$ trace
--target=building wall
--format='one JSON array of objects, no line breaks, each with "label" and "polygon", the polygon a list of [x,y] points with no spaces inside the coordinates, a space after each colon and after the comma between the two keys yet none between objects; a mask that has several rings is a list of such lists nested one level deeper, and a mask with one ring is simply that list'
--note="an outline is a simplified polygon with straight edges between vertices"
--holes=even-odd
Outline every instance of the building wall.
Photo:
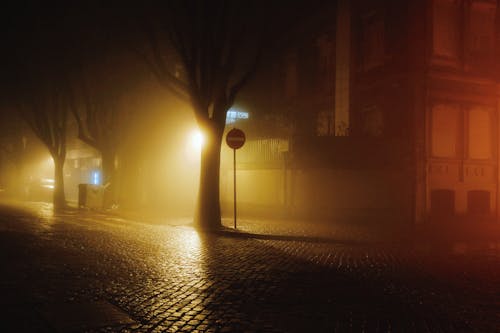
[{"label": "building wall", "polygon": [[[449,92],[450,85],[446,85],[442,89],[436,88],[431,91],[426,113],[427,119],[427,213],[432,215],[440,204],[433,195],[434,191],[447,189],[454,192],[454,214],[459,215],[471,215],[476,209],[470,199],[471,191],[486,191],[489,197],[488,210],[482,213],[492,217],[496,215],[497,207],[497,173],[498,161],[497,108],[491,96],[471,93],[472,89],[461,95],[443,97],[442,93]],[[489,91],[483,86],[484,92]]]},{"label": "building wall", "polygon": [[[376,160],[363,152],[371,150],[378,145],[371,145],[371,149],[357,149],[348,151],[344,149],[351,147],[349,138],[341,137],[340,147],[334,149],[333,154],[336,158],[336,163],[331,163],[331,156],[324,156],[326,160],[314,160],[310,155],[305,162],[299,164],[289,158],[291,153],[283,139],[267,139],[250,140],[240,149],[236,151],[236,172],[238,213],[244,216],[286,217],[315,220],[319,219],[338,220],[361,220],[371,222],[379,220],[404,221],[408,222],[408,216],[404,214],[408,209],[410,200],[406,172],[395,171],[394,160],[389,158],[387,154]],[[233,214],[233,151],[224,145],[222,150],[220,188],[223,213],[228,216]],[[322,149],[324,155],[324,150],[333,147],[327,143]],[[391,148],[395,151],[399,148],[392,142]],[[387,147],[388,143],[381,142],[379,146]],[[359,142],[358,148],[367,144]]]},{"label": "building wall", "polygon": [[483,0],[435,0],[408,2],[376,1],[368,2],[359,0],[353,8],[354,53],[356,58],[354,67],[352,131],[361,135],[396,136],[409,143],[408,150],[411,154],[408,167],[412,190],[413,220],[417,222],[451,219],[458,217],[479,217],[492,218],[498,216],[498,112],[497,73],[494,58],[497,42],[497,1]]},{"label": "building wall", "polygon": [[[262,216],[287,217],[312,220],[325,219],[336,221],[361,221],[369,223],[395,221],[402,222],[403,215],[401,211],[405,205],[406,198],[393,190],[398,180],[385,172],[338,169],[305,169],[301,170],[259,169],[237,170],[237,197],[238,211],[241,216],[248,216],[255,217]],[[223,215],[231,216],[233,212],[233,170],[226,170],[221,173],[221,199],[223,210]]]},{"label": "building wall", "polygon": [[[301,216],[321,216],[331,218],[356,214],[370,216],[370,212],[393,211],[413,222],[424,222],[433,217],[496,217],[498,213],[498,158],[499,154],[498,133],[498,78],[494,54],[499,51],[497,36],[497,0],[432,0],[420,1],[358,0],[350,2],[349,11],[341,14],[349,17],[350,31],[348,84],[342,82],[342,89],[349,88],[348,129],[346,137],[338,138],[335,125],[340,101],[336,99],[338,80],[324,84],[320,76],[306,78],[302,73],[326,63],[334,79],[339,73],[339,67],[346,69],[338,58],[340,47],[338,29],[340,12],[331,12],[331,22],[304,28],[300,39],[290,42],[284,53],[284,75],[275,75],[279,82],[284,76],[283,89],[274,90],[272,110],[290,117],[292,125],[289,158],[286,172],[279,168],[249,168],[240,170],[242,206],[253,207],[267,205],[269,209],[284,206],[284,211]],[[222,180],[227,193],[230,177],[224,173]],[[311,52],[307,63],[297,49]],[[320,86],[328,87],[329,93]]]},{"label": "building wall", "polygon": [[426,169],[425,185],[426,189],[425,214],[432,222],[458,218],[496,218],[498,210],[498,99],[493,59],[495,49],[496,33],[495,23],[497,7],[496,1],[481,0],[463,1],[434,0],[427,3],[428,41],[427,54],[426,81],[425,118],[425,165]]}]

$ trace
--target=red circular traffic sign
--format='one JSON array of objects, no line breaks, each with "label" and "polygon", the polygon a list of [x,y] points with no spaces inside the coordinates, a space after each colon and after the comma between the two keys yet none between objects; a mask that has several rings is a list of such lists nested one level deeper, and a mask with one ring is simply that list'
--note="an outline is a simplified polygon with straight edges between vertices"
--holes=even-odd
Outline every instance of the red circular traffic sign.
[{"label": "red circular traffic sign", "polygon": [[246,139],[244,132],[241,130],[236,128],[233,128],[227,133],[226,138],[226,142],[229,147],[233,149],[237,149],[241,148],[244,144]]}]

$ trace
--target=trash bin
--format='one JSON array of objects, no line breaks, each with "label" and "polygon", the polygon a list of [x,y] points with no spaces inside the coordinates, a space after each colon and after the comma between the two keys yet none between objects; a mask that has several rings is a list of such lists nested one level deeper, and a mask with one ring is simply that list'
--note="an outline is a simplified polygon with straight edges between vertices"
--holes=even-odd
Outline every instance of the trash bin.
[{"label": "trash bin", "polygon": [[101,209],[103,206],[104,188],[102,185],[86,184],[79,184],[78,207],[94,208]]}]

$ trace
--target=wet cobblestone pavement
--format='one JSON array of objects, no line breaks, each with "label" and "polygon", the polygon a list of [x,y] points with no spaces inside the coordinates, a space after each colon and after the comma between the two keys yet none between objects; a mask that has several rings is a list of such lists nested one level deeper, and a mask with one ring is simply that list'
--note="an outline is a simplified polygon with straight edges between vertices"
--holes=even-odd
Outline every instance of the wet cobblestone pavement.
[{"label": "wet cobblestone pavement", "polygon": [[[309,241],[305,238],[272,238],[236,237],[230,233],[217,235],[200,233],[186,224],[172,225],[150,224],[92,212],[75,212],[52,216],[47,206],[39,205],[34,215],[25,210],[0,207],[0,252],[2,267],[0,282],[2,313],[1,332],[292,332],[500,332],[500,244],[495,242],[441,244],[437,247],[427,243],[366,243],[353,244],[331,241]],[[91,310],[99,309],[105,315],[98,321]]]}]

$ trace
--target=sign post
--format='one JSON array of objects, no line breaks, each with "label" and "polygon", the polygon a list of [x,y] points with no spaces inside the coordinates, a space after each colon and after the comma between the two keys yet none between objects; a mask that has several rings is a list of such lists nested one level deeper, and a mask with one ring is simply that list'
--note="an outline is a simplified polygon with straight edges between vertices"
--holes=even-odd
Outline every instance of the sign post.
[{"label": "sign post", "polygon": [[234,227],[236,230],[237,224],[237,217],[236,194],[236,150],[240,148],[244,145],[246,138],[244,133],[241,129],[233,128],[227,133],[226,138],[226,142],[229,147],[233,150],[233,192],[234,198],[233,196],[234,210]]}]

